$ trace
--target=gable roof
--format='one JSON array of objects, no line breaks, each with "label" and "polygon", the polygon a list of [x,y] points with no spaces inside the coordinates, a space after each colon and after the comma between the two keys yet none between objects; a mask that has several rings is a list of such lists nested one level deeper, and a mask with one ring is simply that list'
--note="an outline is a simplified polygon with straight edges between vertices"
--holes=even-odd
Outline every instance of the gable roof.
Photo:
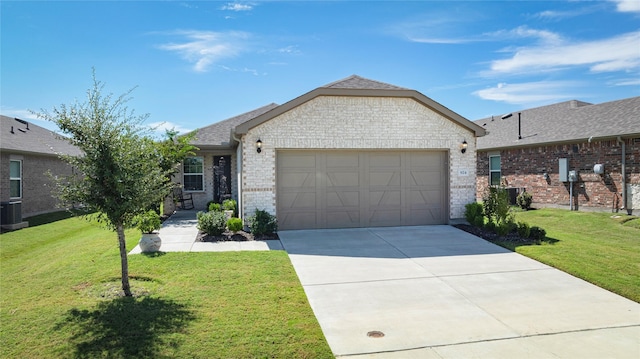
[{"label": "gable roof", "polygon": [[267,112],[240,124],[235,129],[235,135],[241,135],[246,134],[250,129],[274,118],[319,96],[342,96],[365,97],[386,97],[411,98],[419,102],[425,106],[475,133],[476,136],[483,136],[485,132],[483,128],[415,90],[411,90],[381,82],[368,79],[355,75],[346,78],[315,89]]},{"label": "gable roof", "polygon": [[474,121],[487,130],[487,135],[477,140],[478,150],[486,150],[504,148],[525,147],[534,145],[586,141],[590,138],[613,138],[617,136],[636,137],[640,136],[640,96],[626,99],[598,104],[592,104],[575,100],[520,111],[520,126],[522,139],[518,139],[518,112],[513,112],[511,117],[503,120],[500,115]]},{"label": "gable roof", "polygon": [[68,140],[63,136],[54,132],[23,120],[11,117],[0,115],[0,149],[4,152],[30,153],[44,155],[56,155],[60,154],[71,155],[80,155],[81,151],[76,147],[70,144]]},{"label": "gable roof", "polygon": [[196,130],[195,139],[190,143],[201,149],[226,148],[231,147],[232,139],[231,141],[232,131],[236,126],[256,117],[278,106],[277,104],[273,103],[242,114],[227,119],[210,125]]}]

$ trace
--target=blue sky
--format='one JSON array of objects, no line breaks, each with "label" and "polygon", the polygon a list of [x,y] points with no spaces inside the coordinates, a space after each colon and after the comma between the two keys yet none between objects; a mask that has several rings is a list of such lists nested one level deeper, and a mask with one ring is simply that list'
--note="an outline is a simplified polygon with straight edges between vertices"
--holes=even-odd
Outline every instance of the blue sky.
[{"label": "blue sky", "polygon": [[185,131],[202,127],[273,102],[281,104],[316,88],[354,74],[418,91],[471,120],[573,99],[596,103],[640,96],[640,0],[592,1],[329,1],[286,1],[226,2],[204,1],[38,1],[0,1],[1,21],[0,113],[53,127],[35,119],[27,112],[85,100],[86,90],[91,87],[92,66],[107,92],[119,95],[136,86],[128,106],[140,114],[149,113],[148,123]]}]

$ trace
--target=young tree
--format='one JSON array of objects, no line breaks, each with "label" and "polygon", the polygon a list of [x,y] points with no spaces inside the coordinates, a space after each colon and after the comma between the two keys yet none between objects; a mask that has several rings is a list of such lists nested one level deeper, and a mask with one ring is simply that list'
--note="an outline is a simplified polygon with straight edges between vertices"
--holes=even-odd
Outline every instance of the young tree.
[{"label": "young tree", "polygon": [[122,287],[125,296],[132,296],[129,282],[125,232],[125,228],[131,225],[133,218],[161,200],[169,193],[171,184],[164,179],[169,175],[159,165],[162,161],[162,152],[149,134],[149,130],[141,125],[148,115],[137,115],[126,107],[131,90],[116,98],[111,95],[104,96],[102,92],[104,85],[96,80],[95,69],[93,75],[93,87],[87,91],[87,102],[81,103],[75,102],[72,106],[61,105],[50,113],[46,111],[37,115],[55,123],[68,136],[71,143],[82,150],[83,155],[75,157],[71,156],[61,156],[78,174],[58,179],[58,195],[65,203],[82,204],[98,213],[98,217],[111,229],[117,231],[121,261]]}]

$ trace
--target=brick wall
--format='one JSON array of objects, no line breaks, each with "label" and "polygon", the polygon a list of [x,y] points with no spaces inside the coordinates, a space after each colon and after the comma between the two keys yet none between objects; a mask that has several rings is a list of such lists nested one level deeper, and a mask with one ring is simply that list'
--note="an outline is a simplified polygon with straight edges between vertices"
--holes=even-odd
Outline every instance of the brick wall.
[{"label": "brick wall", "polygon": [[[320,96],[250,130],[242,139],[243,170],[242,179],[242,197],[244,215],[251,214],[257,207],[276,215],[276,150],[281,149],[430,149],[448,150],[449,155],[449,218],[462,218],[465,204],[475,199],[475,138],[472,132],[447,119],[414,100],[406,98],[351,97]],[[469,145],[466,154],[460,153],[460,144],[465,139]],[[256,153],[255,142],[260,138],[263,144],[262,153]]]},{"label": "brick wall", "polygon": [[22,160],[22,199],[22,217],[26,217],[38,214],[55,211],[61,209],[59,202],[53,195],[53,182],[47,174],[49,170],[53,176],[65,176],[71,174],[71,167],[59,159],[55,156],[24,154],[12,154],[3,152],[0,160],[1,166],[0,174],[1,178],[0,183],[1,201],[5,202],[10,200],[9,184],[9,166],[10,160]]},{"label": "brick wall", "polygon": [[[578,170],[580,180],[574,184],[574,202],[579,208],[608,210],[622,208],[621,145],[615,140],[606,140],[558,145],[540,146],[518,149],[500,150],[502,177],[508,187],[523,187],[533,195],[534,204],[541,206],[570,206],[570,183],[559,182],[559,158],[568,158],[569,170]],[[639,210],[640,199],[637,193],[640,186],[640,138],[636,139],[625,139],[626,147],[626,177],[628,192],[628,207]],[[489,152],[483,151],[478,153],[477,170],[477,188],[478,200],[484,194],[488,185],[489,167]],[[596,163],[604,165],[605,171],[604,175],[595,174],[593,168]],[[548,180],[544,176],[544,172],[549,175]]]}]

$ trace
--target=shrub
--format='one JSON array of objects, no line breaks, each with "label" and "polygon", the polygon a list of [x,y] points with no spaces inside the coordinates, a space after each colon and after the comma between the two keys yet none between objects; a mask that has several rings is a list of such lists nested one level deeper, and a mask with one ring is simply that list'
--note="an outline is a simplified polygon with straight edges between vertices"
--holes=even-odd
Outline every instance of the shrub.
[{"label": "shrub", "polygon": [[237,206],[237,202],[234,200],[232,199],[228,199],[223,201],[222,206],[224,210],[230,210],[235,212]]},{"label": "shrub", "polygon": [[476,216],[473,223],[470,224],[479,228],[483,228],[485,225],[484,220],[484,216],[478,216],[477,218]]},{"label": "shrub", "polygon": [[207,207],[209,212],[210,211],[221,212],[222,210],[220,203],[210,202]]},{"label": "shrub", "polygon": [[532,226],[530,229],[530,238],[535,241],[539,242],[544,240],[546,237],[546,231],[543,229],[537,226]]},{"label": "shrub", "polygon": [[255,235],[262,235],[275,233],[277,230],[277,222],[276,217],[267,212],[263,210],[256,209],[254,215],[248,218],[249,226],[251,228],[251,232]]},{"label": "shrub", "polygon": [[198,223],[197,228],[201,231],[209,235],[215,236],[223,234],[226,228],[226,219],[223,212],[209,211],[211,212],[198,212],[197,215]]},{"label": "shrub", "polygon": [[503,223],[508,223],[513,222],[512,216],[510,213],[510,207],[508,193],[504,187],[490,187],[483,199],[483,205],[484,213],[489,222],[493,222],[497,225],[501,225]]},{"label": "shrub", "polygon": [[238,218],[230,218],[227,222],[227,228],[234,233],[238,232],[238,231],[242,230],[243,226],[243,222],[242,219]]},{"label": "shrub", "polygon": [[516,203],[519,207],[523,209],[528,210],[531,208],[532,200],[532,196],[529,192],[523,191],[523,192],[519,194],[516,198]]},{"label": "shrub", "polygon": [[[482,223],[484,223],[483,212],[483,208],[482,204],[476,202],[472,202],[465,205],[465,211],[464,215],[468,223],[477,227],[476,223],[479,223],[478,217],[482,220]],[[482,228],[482,225],[478,226]]]},{"label": "shrub", "polygon": [[518,222],[517,227],[517,231],[519,236],[522,238],[526,239],[530,237],[531,233],[531,229],[529,225],[527,223],[523,222]]},{"label": "shrub", "polygon": [[134,218],[133,223],[142,233],[151,233],[156,230],[160,229],[161,225],[161,222],[159,214],[153,210],[148,211],[138,215]]},{"label": "shrub", "polygon": [[514,228],[514,223],[510,221],[507,221],[496,224],[495,231],[499,236],[505,236],[511,232]]}]

